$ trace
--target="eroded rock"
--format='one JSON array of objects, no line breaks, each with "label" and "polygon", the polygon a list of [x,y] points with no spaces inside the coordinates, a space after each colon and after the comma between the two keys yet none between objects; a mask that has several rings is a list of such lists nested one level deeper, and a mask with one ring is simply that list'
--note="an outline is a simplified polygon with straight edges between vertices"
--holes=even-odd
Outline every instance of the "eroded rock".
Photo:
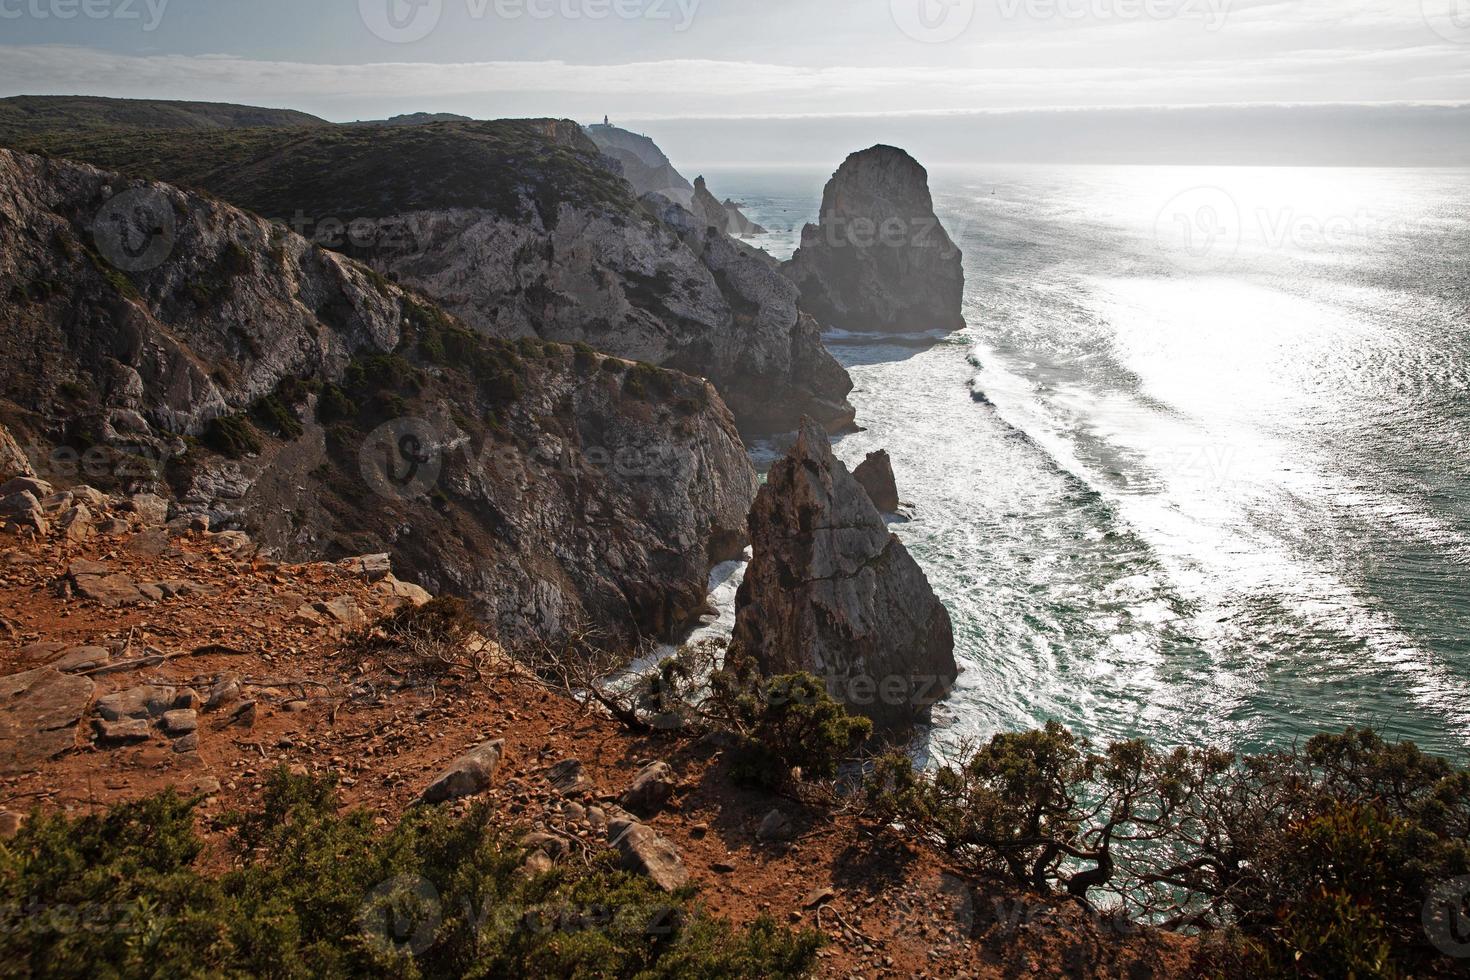
[{"label": "eroded rock", "polygon": [[922,570],[888,528],[869,496],[834,455],[825,432],[807,419],[788,455],[774,464],[749,516],[753,557],[737,595],[736,621],[729,656],[735,662],[749,657],[765,676],[806,671],[821,677],[834,696],[885,730],[901,730],[924,718],[932,704],[947,695],[958,672],[950,616],[933,592]]},{"label": "eroded rock", "polygon": [[878,450],[868,454],[863,462],[851,472],[854,478],[863,488],[879,511],[885,513],[894,513],[899,510],[900,502],[890,458],[886,450]]},{"label": "eroded rock", "polygon": [[784,269],[801,290],[801,308],[828,326],[854,331],[907,332],[962,329],[964,277],[961,254],[935,215],[925,169],[903,150],[879,144],[849,156],[825,186],[818,224],[807,224],[802,231],[800,246]]}]

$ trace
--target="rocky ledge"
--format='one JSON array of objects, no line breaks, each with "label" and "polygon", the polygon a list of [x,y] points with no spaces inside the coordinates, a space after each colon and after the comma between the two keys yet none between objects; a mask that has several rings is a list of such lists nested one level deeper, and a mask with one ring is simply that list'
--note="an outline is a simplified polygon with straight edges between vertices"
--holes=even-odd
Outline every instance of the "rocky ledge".
[{"label": "rocky ledge", "polygon": [[861,332],[915,332],[962,329],[965,325],[961,310],[964,282],[962,255],[935,214],[926,170],[904,150],[881,144],[850,155],[825,186],[818,224],[804,226],[800,246],[784,269],[800,289],[802,308],[826,326]]},{"label": "rocky ledge", "polygon": [[735,664],[748,657],[766,676],[806,670],[823,678],[834,695],[887,731],[900,731],[926,716],[929,708],[948,693],[958,673],[950,617],[901,541],[890,533],[869,496],[834,455],[825,432],[805,419],[793,448],[771,470],[750,514],[749,525],[753,556],[737,596],[736,622],[729,655]]}]

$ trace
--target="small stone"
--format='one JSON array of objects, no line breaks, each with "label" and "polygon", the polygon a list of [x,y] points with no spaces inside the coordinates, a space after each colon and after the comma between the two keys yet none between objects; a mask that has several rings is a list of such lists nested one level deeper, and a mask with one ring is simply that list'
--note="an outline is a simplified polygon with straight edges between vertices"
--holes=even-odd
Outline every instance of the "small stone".
[{"label": "small stone", "polygon": [[347,596],[340,596],[328,602],[315,604],[315,608],[318,612],[331,618],[343,625],[352,628],[360,626],[366,622],[366,618],[353,598]]},{"label": "small stone", "polygon": [[217,710],[238,700],[241,694],[241,681],[238,675],[231,673],[218,675],[204,707],[205,711]]},{"label": "small stone", "polygon": [[25,814],[15,812],[7,810],[0,810],[0,838],[8,838],[14,836],[24,824],[26,818]]},{"label": "small stone", "polygon": [[790,818],[778,809],[773,809],[763,819],[756,832],[757,839],[764,842],[773,843],[785,842],[794,838],[795,830]]},{"label": "small stone", "polygon": [[641,816],[651,817],[663,808],[677,787],[677,780],[671,767],[666,762],[656,761],[643,768],[620,799],[621,806]]},{"label": "small stone", "polygon": [[177,709],[164,712],[160,723],[165,734],[172,736],[182,736],[196,731],[198,727],[198,719],[197,712],[191,709]]},{"label": "small stone", "polygon": [[619,851],[624,868],[644,875],[662,890],[671,892],[687,884],[689,875],[676,849],[672,843],[644,824],[625,820],[619,820],[612,823],[609,828],[613,846]]},{"label": "small stone", "polygon": [[130,508],[148,525],[162,525],[167,521],[169,506],[167,501],[161,497],[148,493],[134,494],[130,501]]},{"label": "small stone", "polygon": [[177,691],[173,687],[146,685],[142,685],[122,691],[113,693],[99,699],[96,704],[97,712],[106,720],[143,719],[161,714],[171,708]]},{"label": "small stone", "polygon": [[127,718],[115,721],[100,718],[93,721],[100,743],[111,746],[129,744],[146,741],[151,737],[147,719]]},{"label": "small stone", "polygon": [[503,753],[504,739],[498,739],[482,743],[458,758],[423,791],[421,798],[425,803],[437,803],[483,792],[489,788]]},{"label": "small stone", "polygon": [[90,670],[107,665],[111,659],[111,653],[105,648],[92,646],[70,648],[58,659],[49,666],[66,674]]},{"label": "small stone", "polygon": [[555,790],[565,796],[581,794],[595,789],[593,783],[585,774],[582,763],[576,759],[567,759],[550,767],[545,774],[547,780]]},{"label": "small stone", "polygon": [[803,900],[803,908],[811,909],[824,904],[831,900],[835,895],[835,891],[829,887],[819,887],[809,892]]},{"label": "small stone", "polygon": [[197,732],[193,732],[174,739],[172,745],[174,752],[179,753],[183,753],[197,751],[199,742]]}]

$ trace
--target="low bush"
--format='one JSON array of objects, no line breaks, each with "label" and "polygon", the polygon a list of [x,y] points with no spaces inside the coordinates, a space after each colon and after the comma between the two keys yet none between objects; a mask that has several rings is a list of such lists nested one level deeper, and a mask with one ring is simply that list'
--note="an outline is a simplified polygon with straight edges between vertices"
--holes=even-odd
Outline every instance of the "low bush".
[{"label": "low bush", "polygon": [[243,415],[219,416],[211,421],[204,434],[202,441],[209,448],[232,459],[237,459],[260,452],[262,446],[255,430]]},{"label": "low bush", "polygon": [[566,864],[534,877],[523,873],[514,831],[482,805],[459,818],[440,808],[415,807],[391,830],[379,831],[369,810],[338,811],[338,795],[329,783],[278,771],[270,777],[260,808],[224,819],[235,859],[230,870],[217,875],[202,868],[205,845],[194,829],[194,801],[169,792],[78,819],[37,814],[0,849],[0,901],[8,920],[0,931],[0,961],[19,974],[40,977],[118,976],[407,977],[577,976],[592,977],[797,977],[812,973],[820,935],[789,931],[765,918],[739,930],[705,913],[686,890],[669,897],[642,878],[613,869],[610,854],[585,866]]},{"label": "low bush", "polygon": [[1232,973],[1337,977],[1435,974],[1453,965],[1430,939],[1422,918],[1434,886],[1470,874],[1470,774],[1407,743],[1389,744],[1367,729],[1314,737],[1300,750],[1242,756],[1213,749],[1159,751],[1140,741],[1118,742],[1100,751],[1056,723],[1042,730],[997,736],[969,757],[922,774],[903,755],[880,758],[868,776],[868,799],[874,815],[938,846],[972,874],[1070,897],[1095,910],[1116,910],[1169,928],[1229,932],[1221,963]]},{"label": "low bush", "polygon": [[729,668],[713,676],[713,701],[721,723],[733,730],[740,739],[733,756],[732,774],[737,781],[775,789],[794,781],[834,778],[841,764],[872,734],[871,720],[848,713],[843,705],[833,699],[820,678],[804,672],[758,680]]}]

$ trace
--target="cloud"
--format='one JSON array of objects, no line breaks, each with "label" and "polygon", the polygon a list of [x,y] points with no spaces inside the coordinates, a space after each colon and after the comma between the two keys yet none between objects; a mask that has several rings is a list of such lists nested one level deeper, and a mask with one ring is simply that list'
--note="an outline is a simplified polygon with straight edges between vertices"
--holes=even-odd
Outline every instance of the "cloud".
[{"label": "cloud", "polygon": [[599,115],[606,111],[650,117],[954,110],[1064,106],[1297,101],[1401,101],[1470,100],[1465,48],[1421,42],[1416,46],[1385,48],[1331,47],[1232,57],[1191,57],[1124,63],[1017,64],[1014,49],[1004,63],[982,60],[966,68],[930,65],[791,65],[752,60],[672,59],[616,64],[576,64],[563,61],[401,62],[350,65],[254,60],[231,55],[126,54],[52,45],[0,46],[0,92],[7,94],[106,94],[115,96],[241,101],[298,107],[336,118],[372,116],[403,107],[467,112],[474,115]]}]

